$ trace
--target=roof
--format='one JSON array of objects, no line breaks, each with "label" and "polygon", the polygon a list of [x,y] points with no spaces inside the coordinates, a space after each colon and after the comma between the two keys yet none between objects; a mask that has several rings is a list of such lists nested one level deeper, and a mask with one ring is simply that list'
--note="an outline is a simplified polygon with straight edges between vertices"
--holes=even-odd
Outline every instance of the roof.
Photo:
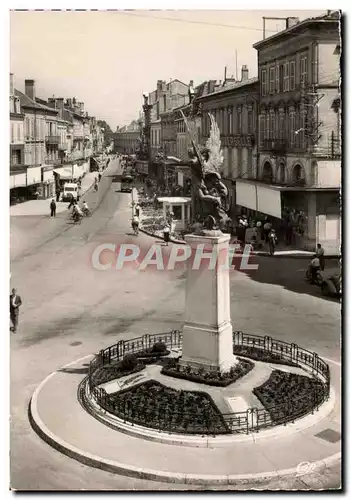
[{"label": "roof", "polygon": [[220,88],[220,89],[208,94],[203,95],[197,98],[200,99],[198,100],[202,99],[212,96],[224,93],[229,91],[234,90],[250,85],[257,83],[259,82],[258,77],[254,77],[247,80],[239,82],[231,83],[228,86]]},{"label": "roof", "polygon": [[288,28],[272,35],[254,44],[252,48],[258,49],[274,40],[279,38],[279,37],[287,35],[294,34],[302,28],[309,26],[307,25],[322,23],[320,24],[329,23],[334,23],[340,20],[340,11],[334,11],[334,12],[316,17],[308,18],[299,22]]},{"label": "roof", "polygon": [[45,111],[49,111],[53,113],[58,113],[58,110],[52,108],[48,106],[41,104],[38,102],[33,100],[26,95],[16,89],[15,90],[15,95],[20,98],[20,101],[21,107],[25,107],[35,109],[39,109]]}]

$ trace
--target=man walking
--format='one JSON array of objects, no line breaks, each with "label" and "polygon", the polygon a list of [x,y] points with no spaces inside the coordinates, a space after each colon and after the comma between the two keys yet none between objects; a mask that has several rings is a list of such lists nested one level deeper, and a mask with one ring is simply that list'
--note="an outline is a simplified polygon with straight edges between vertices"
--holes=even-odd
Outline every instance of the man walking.
[{"label": "man walking", "polygon": [[18,326],[19,308],[22,304],[21,297],[15,292],[17,292],[15,288],[12,289],[12,293],[10,296],[10,318],[13,326],[9,329],[15,333],[16,333],[17,327]]},{"label": "man walking", "polygon": [[320,262],[320,268],[323,272],[325,267],[325,262],[324,249],[319,242],[317,245],[316,255],[318,258]]},{"label": "man walking", "polygon": [[53,198],[50,204],[51,213],[51,217],[56,217],[56,203],[54,199]]}]

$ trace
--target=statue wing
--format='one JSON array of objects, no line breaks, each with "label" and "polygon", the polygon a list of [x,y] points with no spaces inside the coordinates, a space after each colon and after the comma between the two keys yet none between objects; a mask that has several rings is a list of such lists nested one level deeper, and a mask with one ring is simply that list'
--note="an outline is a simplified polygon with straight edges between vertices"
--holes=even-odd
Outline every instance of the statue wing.
[{"label": "statue wing", "polygon": [[206,143],[206,147],[208,148],[209,152],[209,159],[206,164],[206,172],[219,172],[220,167],[223,163],[223,156],[221,148],[220,131],[218,126],[213,115],[210,112],[209,114],[211,125],[210,136]]}]

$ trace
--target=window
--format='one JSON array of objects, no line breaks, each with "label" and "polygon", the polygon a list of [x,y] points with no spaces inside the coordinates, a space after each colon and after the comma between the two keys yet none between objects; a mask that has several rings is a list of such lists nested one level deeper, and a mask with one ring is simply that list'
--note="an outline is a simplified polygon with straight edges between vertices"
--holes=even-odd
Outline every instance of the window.
[{"label": "window", "polygon": [[279,84],[278,91],[279,93],[284,92],[284,66],[285,65],[281,64],[279,66]]},{"label": "window", "polygon": [[294,146],[295,144],[295,140],[296,136],[295,131],[296,133],[296,115],[295,111],[291,111],[289,114],[289,132],[290,146]]},{"label": "window", "polygon": [[285,126],[286,128],[285,119],[285,113],[283,112],[282,111],[279,115],[279,138],[280,140],[284,140],[285,138]]},{"label": "window", "polygon": [[260,115],[259,118],[259,145],[262,147],[264,145],[265,133],[265,117],[264,115]]},{"label": "window", "polygon": [[242,148],[238,148],[237,151],[237,163],[238,169],[237,167],[238,177],[241,177],[243,175],[242,168]]},{"label": "window", "polygon": [[300,59],[300,82],[301,84],[306,85],[307,83],[307,56],[302,56]]},{"label": "window", "polygon": [[265,135],[265,139],[269,140],[271,138],[270,133],[270,117],[269,112],[266,116],[266,120]]},{"label": "window", "polygon": [[275,67],[271,67],[269,71],[269,92],[270,94],[274,94],[275,92],[275,73],[276,75]]},{"label": "window", "polygon": [[253,162],[253,155],[252,150],[253,149],[249,148],[247,150],[247,162],[248,174],[248,178],[252,178],[253,176],[253,165],[252,160]]},{"label": "window", "polygon": [[290,91],[296,90],[295,89],[295,68],[296,66],[295,61],[291,61],[290,64]]},{"label": "window", "polygon": [[271,139],[276,139],[276,126],[275,113],[273,110],[270,114],[270,127]]},{"label": "window", "polygon": [[287,62],[285,63],[284,64],[284,75],[283,82],[284,80],[283,89],[284,92],[288,92],[289,90],[289,63]]},{"label": "window", "polygon": [[252,134],[253,132],[253,112],[250,108],[248,111],[247,120],[248,118],[247,128],[247,132],[248,134]]},{"label": "window", "polygon": [[279,93],[280,91],[280,67],[278,63],[275,69],[275,76],[276,80],[275,85],[275,89],[276,93]]},{"label": "window", "polygon": [[237,133],[240,134],[242,133],[242,110],[241,106],[238,106],[237,109],[237,113],[238,119],[237,124],[238,122],[238,128]]},{"label": "window", "polygon": [[267,73],[265,69],[262,69],[261,72],[261,95],[267,95]]},{"label": "window", "polygon": [[231,107],[229,111],[229,134],[232,135],[233,133],[233,115],[234,115],[233,111],[233,107]]}]

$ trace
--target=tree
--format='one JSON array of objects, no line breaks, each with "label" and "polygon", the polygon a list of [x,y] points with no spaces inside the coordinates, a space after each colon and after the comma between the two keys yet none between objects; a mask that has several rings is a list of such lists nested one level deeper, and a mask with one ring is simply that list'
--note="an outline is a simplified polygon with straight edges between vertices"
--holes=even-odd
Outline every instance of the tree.
[{"label": "tree", "polygon": [[109,145],[113,140],[114,134],[111,128],[107,122],[103,120],[97,120],[97,124],[102,128],[104,129],[104,139],[105,145]]}]

